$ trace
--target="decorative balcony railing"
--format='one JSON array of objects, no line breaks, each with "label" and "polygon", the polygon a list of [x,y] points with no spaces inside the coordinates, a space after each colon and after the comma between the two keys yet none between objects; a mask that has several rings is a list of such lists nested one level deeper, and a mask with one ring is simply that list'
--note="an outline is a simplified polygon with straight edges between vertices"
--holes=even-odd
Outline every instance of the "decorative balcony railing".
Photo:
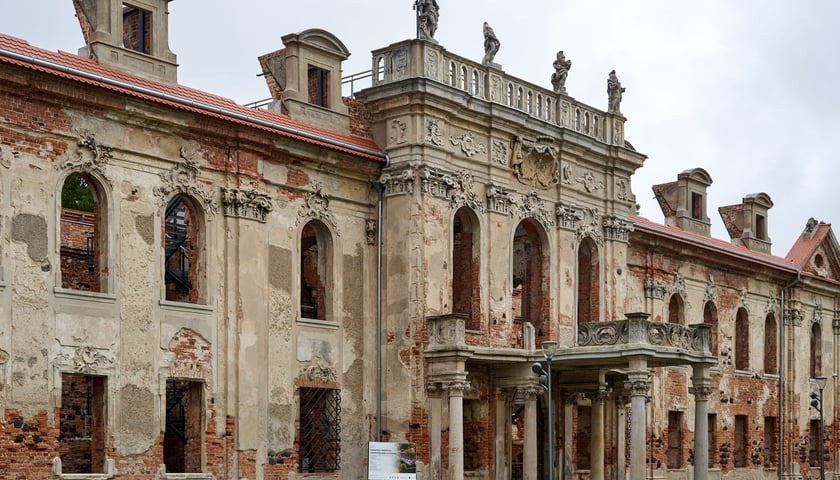
[{"label": "decorative balcony railing", "polygon": [[373,87],[412,78],[426,78],[458,89],[478,98],[510,107],[547,122],[571,129],[606,143],[624,145],[623,128],[625,120],[623,116],[605,112],[582,103],[567,95],[523,81],[492,66],[482,64],[448,52],[442,46],[418,40],[408,40],[373,52],[372,72],[376,72],[372,79]]},{"label": "decorative balcony railing", "polygon": [[709,324],[701,324],[686,326],[679,324],[646,321],[647,314],[628,314],[625,320],[614,321],[579,323],[578,328],[578,346],[584,347],[593,346],[606,346],[635,344],[674,348],[697,354],[702,354],[709,351]]}]

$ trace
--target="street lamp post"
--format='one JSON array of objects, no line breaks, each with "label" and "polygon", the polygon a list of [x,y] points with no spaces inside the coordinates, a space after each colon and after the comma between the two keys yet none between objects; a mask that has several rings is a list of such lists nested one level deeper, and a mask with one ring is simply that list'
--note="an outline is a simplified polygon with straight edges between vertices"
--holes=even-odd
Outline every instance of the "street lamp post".
[{"label": "street lamp post", "polygon": [[554,441],[552,403],[552,391],[551,374],[552,360],[557,341],[543,341],[541,345],[542,352],[547,364],[547,372],[538,361],[532,365],[533,372],[539,375],[539,382],[547,389],[548,403],[548,435],[549,439],[548,444],[548,464],[549,480],[554,480],[554,466],[553,462],[554,446]]},{"label": "street lamp post", "polygon": [[811,401],[810,403],[812,407],[819,409],[819,417],[820,421],[819,434],[819,450],[820,480],[825,480],[824,438],[824,423],[823,400],[823,391],[826,385],[827,377],[823,376],[815,377],[815,380],[819,389],[819,395],[815,392],[810,392]]}]

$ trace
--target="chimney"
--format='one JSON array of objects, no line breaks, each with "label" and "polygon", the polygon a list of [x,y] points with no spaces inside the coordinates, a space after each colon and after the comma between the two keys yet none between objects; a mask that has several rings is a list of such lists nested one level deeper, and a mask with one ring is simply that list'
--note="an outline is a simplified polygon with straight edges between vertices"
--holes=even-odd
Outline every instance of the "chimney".
[{"label": "chimney", "polygon": [[678,175],[677,181],[653,186],[652,188],[665,217],[665,224],[679,227],[686,231],[708,237],[711,235],[711,223],[707,213],[707,188],[713,183],[710,176],[702,167],[684,171]]},{"label": "chimney", "polygon": [[758,193],[748,195],[742,199],[742,204],[720,207],[719,212],[733,244],[742,245],[753,251],[767,254],[771,254],[771,242],[768,233],[768,210],[773,207],[773,202],[766,193]]},{"label": "chimney", "polygon": [[95,59],[100,65],[144,78],[173,85],[177,84],[177,62],[175,54],[168,49],[168,0],[72,0],[79,20],[86,46],[79,50],[79,55]]}]

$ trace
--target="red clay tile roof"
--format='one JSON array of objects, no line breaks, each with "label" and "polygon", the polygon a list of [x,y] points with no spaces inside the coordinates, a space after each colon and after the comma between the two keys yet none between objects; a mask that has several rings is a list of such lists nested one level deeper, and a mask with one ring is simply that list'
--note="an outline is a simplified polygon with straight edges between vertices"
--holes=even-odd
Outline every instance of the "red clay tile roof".
[{"label": "red clay tile roof", "polygon": [[[100,66],[93,60],[65,52],[53,52],[31,46],[28,42],[11,36],[0,34],[0,62],[12,64],[114,91],[177,108],[237,123],[324,147],[377,161],[384,161],[385,154],[371,139],[342,134],[291,120],[288,116],[263,109],[253,109],[237,104],[232,100],[188,87],[168,85]],[[55,65],[43,65],[43,61]],[[311,137],[322,137],[326,140]]]},{"label": "red clay tile roof", "polygon": [[805,231],[800,235],[788,253],[787,258],[798,268],[802,268],[810,259],[825,237],[830,231],[831,225],[820,222],[816,227],[814,234],[807,240]]}]

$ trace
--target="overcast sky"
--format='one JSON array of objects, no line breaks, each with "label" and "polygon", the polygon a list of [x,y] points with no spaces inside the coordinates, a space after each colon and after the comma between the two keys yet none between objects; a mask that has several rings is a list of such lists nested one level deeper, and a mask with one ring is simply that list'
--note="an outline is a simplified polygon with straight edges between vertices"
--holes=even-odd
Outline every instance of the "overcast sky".
[{"label": "overcast sky", "polygon": [[[840,140],[840,1],[832,0],[603,0],[565,1],[438,0],[441,8],[437,39],[448,51],[480,61],[483,54],[482,22],[490,22],[502,44],[495,60],[509,74],[549,88],[555,51],[562,49],[573,64],[566,86],[571,97],[606,110],[606,77],[614,68],[626,90],[621,110],[627,117],[626,138],[649,158],[632,179],[642,215],[661,223],[664,218],[652,194],[651,185],[675,180],[678,172],[699,166],[707,170],[715,181],[709,190],[709,213],[713,223],[713,236],[729,240],[716,208],[739,203],[746,194],[765,192],[775,201],[767,221],[775,255],[784,256],[811,217],[840,225],[837,151]],[[246,103],[268,96],[256,56],[282,48],[281,35],[321,27],[337,35],[353,54],[344,66],[344,75],[371,69],[370,51],[416,35],[412,0],[320,0],[316,1],[242,0],[177,0],[170,3],[170,48],[179,57],[179,83]],[[25,39],[36,47],[74,52],[84,44],[70,0],[6,1],[0,16],[0,32]]]}]

